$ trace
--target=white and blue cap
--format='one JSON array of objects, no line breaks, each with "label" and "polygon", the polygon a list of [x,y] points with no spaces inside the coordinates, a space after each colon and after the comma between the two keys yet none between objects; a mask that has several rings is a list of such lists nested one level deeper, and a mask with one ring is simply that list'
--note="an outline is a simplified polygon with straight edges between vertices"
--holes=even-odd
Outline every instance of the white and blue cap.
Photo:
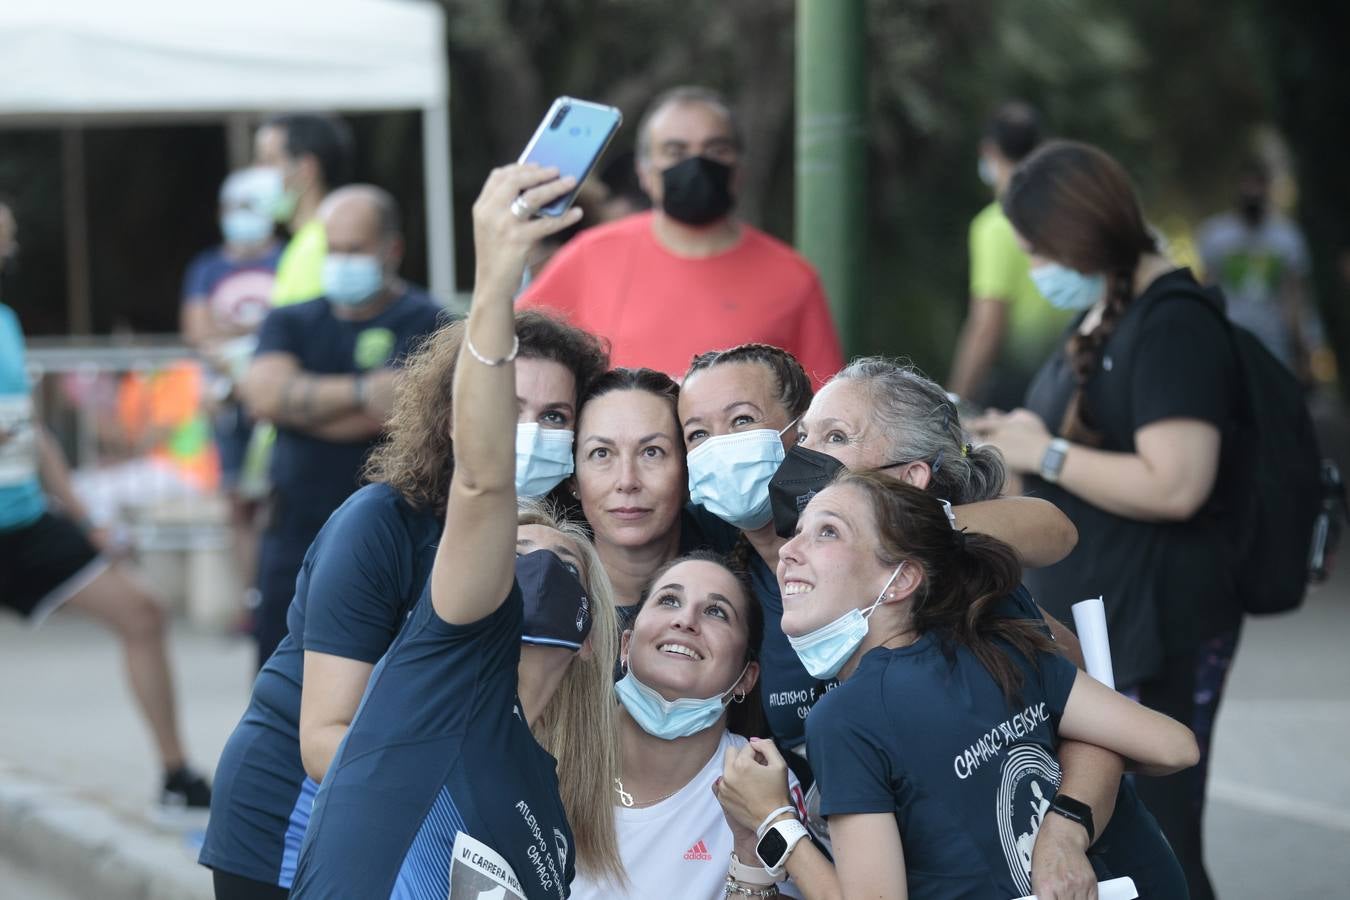
[{"label": "white and blue cap", "polygon": [[516,558],[516,579],[522,594],[524,606],[524,625],[521,639],[523,643],[579,650],[589,634],[592,622],[589,599],[574,567],[549,550],[538,550]]}]

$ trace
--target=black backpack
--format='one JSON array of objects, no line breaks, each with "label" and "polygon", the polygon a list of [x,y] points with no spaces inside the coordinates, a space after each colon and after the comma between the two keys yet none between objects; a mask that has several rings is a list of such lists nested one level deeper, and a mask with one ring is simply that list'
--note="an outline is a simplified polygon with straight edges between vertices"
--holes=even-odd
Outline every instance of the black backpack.
[{"label": "black backpack", "polygon": [[1302,604],[1309,579],[1309,565],[1315,522],[1322,509],[1324,491],[1321,460],[1317,437],[1301,385],[1289,370],[1250,332],[1227,319],[1223,296],[1216,288],[1203,288],[1191,282],[1164,295],[1193,297],[1221,319],[1229,333],[1246,390],[1240,425],[1240,468],[1245,481],[1238,539],[1239,564],[1236,585],[1244,612],[1261,616],[1294,610]]}]

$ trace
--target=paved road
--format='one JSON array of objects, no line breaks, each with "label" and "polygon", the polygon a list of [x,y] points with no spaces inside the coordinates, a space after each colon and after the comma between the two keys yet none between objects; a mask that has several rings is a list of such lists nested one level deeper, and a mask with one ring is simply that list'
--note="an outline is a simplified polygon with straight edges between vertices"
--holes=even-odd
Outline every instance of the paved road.
[{"label": "paved road", "polygon": [[13,861],[0,852],[0,897],[29,900],[84,900],[76,894],[70,892],[43,873],[36,872]]},{"label": "paved road", "polygon": [[[1314,595],[1298,615],[1250,622],[1243,637],[1226,702],[1217,727],[1212,796],[1207,832],[1211,870],[1224,900],[1306,900],[1350,896],[1350,696],[1350,655],[1344,649],[1350,633],[1350,564],[1345,565],[1335,584]],[[36,633],[10,618],[0,618],[0,757],[37,775],[72,786],[84,795],[132,815],[144,815],[157,789],[159,774],[121,678],[118,646],[90,623],[57,616]],[[180,631],[174,634],[173,659],[179,676],[182,714],[193,759],[210,768],[244,706],[251,683],[251,648],[242,640]],[[68,900],[67,896],[5,862],[0,847],[0,884],[25,884],[20,896],[34,900]]]}]

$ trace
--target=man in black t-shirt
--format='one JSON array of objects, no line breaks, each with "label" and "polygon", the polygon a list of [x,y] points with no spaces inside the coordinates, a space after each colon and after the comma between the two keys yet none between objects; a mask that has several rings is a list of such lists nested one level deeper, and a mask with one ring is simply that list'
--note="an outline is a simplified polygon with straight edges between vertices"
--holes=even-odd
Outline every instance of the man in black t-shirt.
[{"label": "man in black t-shirt", "polygon": [[353,185],[332,193],[320,209],[329,251],[323,265],[323,297],[273,310],[260,328],[256,355],[241,387],[251,414],[274,423],[278,432],[269,470],[273,488],[271,521],[262,541],[258,575],[261,604],[254,621],[260,667],[286,632],[285,615],[305,551],[329,515],[358,487],[360,468],[392,408],[399,364],[410,348],[439,325],[441,310],[422,290],[406,284],[396,276],[403,249],[396,204],[385,191],[369,185]]}]

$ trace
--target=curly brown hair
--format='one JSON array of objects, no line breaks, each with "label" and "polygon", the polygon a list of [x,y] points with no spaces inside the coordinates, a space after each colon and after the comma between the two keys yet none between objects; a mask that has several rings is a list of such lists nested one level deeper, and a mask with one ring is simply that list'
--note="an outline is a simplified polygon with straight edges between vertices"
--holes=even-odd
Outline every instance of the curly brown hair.
[{"label": "curly brown hair", "polygon": [[[407,359],[385,439],[370,455],[362,473],[366,481],[390,484],[414,509],[441,511],[446,502],[453,469],[453,445],[451,437],[451,401],[455,370],[463,337],[463,320],[446,324],[426,338]],[[521,358],[555,361],[569,370],[576,380],[576,398],[582,397],[608,368],[608,350],[597,337],[545,312],[530,310],[515,314],[515,327]]]}]

